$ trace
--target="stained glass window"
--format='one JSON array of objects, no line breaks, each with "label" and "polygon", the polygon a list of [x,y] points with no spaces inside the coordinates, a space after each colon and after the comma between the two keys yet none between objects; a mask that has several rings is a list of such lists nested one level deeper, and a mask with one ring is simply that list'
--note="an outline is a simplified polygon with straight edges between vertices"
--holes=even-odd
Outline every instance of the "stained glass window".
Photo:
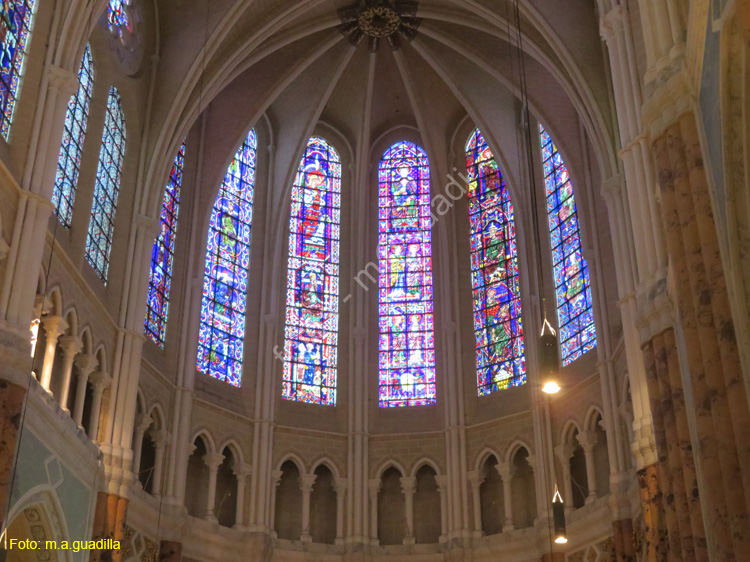
[{"label": "stained glass window", "polygon": [[131,12],[131,7],[132,0],[109,0],[107,8],[107,13],[106,20],[108,28],[112,33],[119,35],[122,41],[124,34],[133,34],[135,21]]},{"label": "stained glass window", "polygon": [[540,133],[546,192],[549,228],[551,233],[551,243],[558,314],[559,336],[561,344],[561,358],[564,366],[596,347],[596,333],[593,314],[592,299],[588,266],[583,256],[580,233],[573,188],[568,171],[556,146],[544,128],[540,125]]},{"label": "stained glass window", "polygon": [[120,184],[121,172],[125,149],[126,137],[125,122],[119,94],[116,88],[112,87],[109,92],[93,199],[86,244],[86,258],[102,280],[107,281],[116,210]]},{"label": "stained glass window", "polygon": [[56,215],[64,227],[69,228],[71,224],[83,145],[86,132],[89,109],[94,78],[94,73],[90,47],[87,43],[79,71],[79,86],[77,92],[70,99],[65,119],[62,143],[58,160],[58,164],[52,200]]},{"label": "stained glass window", "polygon": [[253,195],[255,176],[257,141],[255,132],[251,129],[248,135],[241,145],[228,169],[212,210],[207,243],[197,361],[198,370],[239,388],[241,382],[243,355],[243,341],[245,332],[246,302],[250,253]]},{"label": "stained glass window", "polygon": [[282,395],[286,399],[326,405],[336,405],[339,249],[339,229],[341,166],[338,154],[323,138],[314,137],[309,140],[298,170],[292,191],[289,248],[285,354]]},{"label": "stained glass window", "polygon": [[466,149],[469,188],[468,192],[471,236],[471,272],[473,291],[474,326],[477,345],[477,361],[478,395],[485,395],[507,388],[524,384],[526,380],[518,264],[513,208],[507,186],[483,134],[477,128],[470,137]]},{"label": "stained glass window", "polygon": [[166,187],[161,210],[160,223],[160,230],[153,246],[149,282],[145,323],[145,333],[154,343],[163,348],[165,343],[174,257],[175,244],[185,150],[184,141],[179,149],[173,164]]},{"label": "stained glass window", "polygon": [[0,131],[5,139],[8,138],[20,82],[23,70],[26,51],[34,9],[34,0],[4,0],[0,6],[0,39],[2,50],[0,54],[0,104],[2,104],[0,116]]},{"label": "stained glass window", "polygon": [[436,403],[431,240],[430,194],[429,162],[425,152],[413,143],[402,141],[390,147],[381,159],[378,172],[379,194],[379,240],[378,247],[379,269],[379,407],[394,407],[427,405]]}]

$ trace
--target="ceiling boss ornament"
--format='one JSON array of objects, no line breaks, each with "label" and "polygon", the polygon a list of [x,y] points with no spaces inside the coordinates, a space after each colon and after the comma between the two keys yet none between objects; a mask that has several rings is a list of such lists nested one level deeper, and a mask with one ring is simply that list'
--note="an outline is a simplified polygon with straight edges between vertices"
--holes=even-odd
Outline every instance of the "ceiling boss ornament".
[{"label": "ceiling boss ornament", "polygon": [[396,51],[401,45],[401,39],[411,41],[416,35],[422,18],[416,17],[418,3],[413,1],[383,0],[360,0],[356,3],[338,11],[342,22],[338,28],[341,32],[353,45],[358,46],[366,37],[368,49],[372,52],[377,52],[381,39],[386,39],[391,49]]}]

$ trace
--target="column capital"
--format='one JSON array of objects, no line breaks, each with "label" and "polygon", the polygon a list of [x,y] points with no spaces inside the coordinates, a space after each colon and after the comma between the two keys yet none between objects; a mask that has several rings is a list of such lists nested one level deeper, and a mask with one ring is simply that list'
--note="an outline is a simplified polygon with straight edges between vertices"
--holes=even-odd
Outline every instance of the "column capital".
[{"label": "column capital", "polygon": [[243,482],[252,472],[252,466],[244,463],[235,463],[235,466],[232,467],[232,470],[238,481],[242,480]]},{"label": "column capital", "polygon": [[310,493],[318,475],[312,474],[308,474],[302,473],[304,474],[300,474],[300,486],[301,490],[305,493]]},{"label": "column capital", "polygon": [[152,424],[153,420],[148,414],[142,413],[136,414],[134,425],[138,433],[144,433],[148,427]]},{"label": "column capital", "polygon": [[224,460],[225,456],[220,453],[207,453],[203,456],[203,460],[210,470],[214,471],[219,469],[218,468]]},{"label": "column capital", "polygon": [[589,453],[598,442],[598,436],[596,431],[588,431],[580,432],[576,437],[577,441],[582,447],[586,453]]},{"label": "column capital", "polygon": [[81,351],[83,347],[83,343],[81,339],[77,336],[73,335],[64,335],[59,338],[59,343],[63,350],[65,357],[73,357],[77,355]]},{"label": "column capital", "polygon": [[46,68],[46,72],[50,87],[57,90],[63,96],[67,98],[75,94],[79,85],[78,74],[72,71],[55,65],[49,64]]},{"label": "column capital", "polygon": [[536,455],[529,454],[526,459],[527,462],[533,471],[535,470],[536,466],[536,462],[537,460]]},{"label": "column capital", "polygon": [[605,42],[609,42],[617,33],[623,29],[623,22],[625,15],[623,6],[618,4],[618,5],[612,8],[611,10],[601,17],[600,24],[600,35]]},{"label": "column capital", "polygon": [[435,480],[438,487],[438,492],[442,495],[447,493],[448,479],[447,475],[436,475]]},{"label": "column capital", "polygon": [[92,383],[94,387],[95,392],[100,392],[107,388],[111,382],[112,378],[109,374],[103,371],[96,371],[91,374],[89,378]]},{"label": "column capital", "polygon": [[558,459],[562,464],[566,464],[572,457],[574,453],[576,448],[573,444],[569,443],[565,443],[555,447],[554,452]]},{"label": "column capital", "polygon": [[77,368],[78,368],[79,376],[87,377],[95,370],[98,365],[98,360],[95,356],[88,354],[78,354],[75,359],[74,362]]},{"label": "column capital", "polygon": [[480,474],[479,470],[473,470],[468,472],[467,473],[467,478],[470,484],[474,487],[478,488],[483,483],[484,479],[484,475]]},{"label": "column capital", "polygon": [[416,486],[416,477],[401,477],[400,480],[401,488],[404,495],[410,495],[414,493]]},{"label": "column capital", "polygon": [[336,479],[333,486],[337,494],[337,495],[346,493],[348,486],[348,480],[343,478],[338,478],[340,479]]},{"label": "column capital", "polygon": [[511,471],[512,467],[510,462],[505,462],[501,463],[496,463],[495,467],[498,472],[503,480],[504,481],[506,480],[510,481],[511,475]]},{"label": "column capital", "polygon": [[379,491],[381,486],[381,480],[377,478],[373,479],[368,479],[368,488],[371,500],[376,500]]},{"label": "column capital", "polygon": [[56,339],[60,336],[64,334],[68,327],[68,325],[64,318],[60,316],[44,316],[41,320],[48,338],[52,338]]},{"label": "column capital", "polygon": [[281,470],[271,470],[271,475],[274,487],[278,487],[279,484],[283,473]]},{"label": "column capital", "polygon": [[168,432],[164,429],[159,429],[150,433],[153,441],[157,448],[162,446],[167,443],[168,439]]}]

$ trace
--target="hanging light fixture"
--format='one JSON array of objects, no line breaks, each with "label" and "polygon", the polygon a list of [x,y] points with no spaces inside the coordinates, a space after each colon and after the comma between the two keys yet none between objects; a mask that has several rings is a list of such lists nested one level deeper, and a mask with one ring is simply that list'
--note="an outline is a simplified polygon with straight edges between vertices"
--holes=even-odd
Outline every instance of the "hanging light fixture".
[{"label": "hanging light fixture", "polygon": [[559,372],[558,367],[559,363],[558,344],[555,330],[547,319],[546,306],[546,302],[543,298],[543,322],[542,329],[539,340],[539,379],[542,385],[542,391],[548,394],[555,394],[561,390],[559,382]]},{"label": "hanging light fixture", "polygon": [[558,544],[563,544],[567,543],[567,538],[565,516],[564,506],[562,498],[556,485],[555,488],[555,493],[553,497],[552,507],[553,511],[554,533],[554,542]]}]

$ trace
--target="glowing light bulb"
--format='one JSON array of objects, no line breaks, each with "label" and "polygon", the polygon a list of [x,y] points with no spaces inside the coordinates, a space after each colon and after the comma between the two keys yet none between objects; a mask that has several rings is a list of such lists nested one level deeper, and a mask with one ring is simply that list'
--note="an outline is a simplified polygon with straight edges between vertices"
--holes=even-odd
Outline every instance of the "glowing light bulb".
[{"label": "glowing light bulb", "polygon": [[561,388],[557,382],[553,381],[548,381],[542,386],[542,391],[548,394],[555,394],[559,392]]}]

